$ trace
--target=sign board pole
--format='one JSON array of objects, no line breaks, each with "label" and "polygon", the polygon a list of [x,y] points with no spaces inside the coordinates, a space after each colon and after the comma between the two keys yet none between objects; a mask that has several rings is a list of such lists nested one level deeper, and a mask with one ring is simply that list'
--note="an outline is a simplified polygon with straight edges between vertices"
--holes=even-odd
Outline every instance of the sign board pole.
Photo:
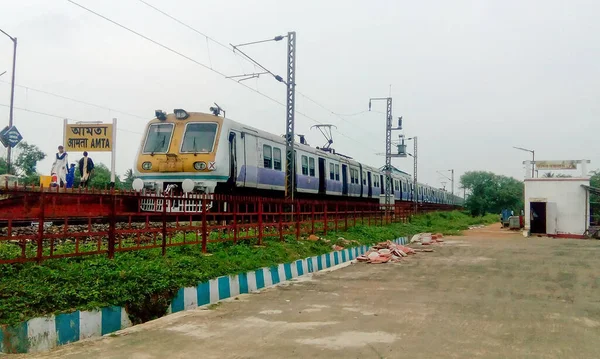
[{"label": "sign board pole", "polygon": [[116,140],[117,118],[113,118],[113,122],[112,141],[111,162],[111,188],[115,187],[116,174],[115,176],[116,158]]}]

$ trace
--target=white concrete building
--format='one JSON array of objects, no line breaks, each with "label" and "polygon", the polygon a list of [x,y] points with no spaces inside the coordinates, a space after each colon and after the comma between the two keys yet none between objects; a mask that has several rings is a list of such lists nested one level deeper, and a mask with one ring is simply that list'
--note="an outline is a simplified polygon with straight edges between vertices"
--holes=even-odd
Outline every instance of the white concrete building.
[{"label": "white concrete building", "polygon": [[[572,161],[582,164],[581,174],[577,177],[569,178],[554,177],[548,178],[526,178],[524,188],[525,216],[525,230],[524,234],[529,235],[541,234],[550,236],[584,238],[590,224],[589,187],[590,181],[585,164],[589,161]],[[526,173],[530,174],[531,162],[526,165]]]}]

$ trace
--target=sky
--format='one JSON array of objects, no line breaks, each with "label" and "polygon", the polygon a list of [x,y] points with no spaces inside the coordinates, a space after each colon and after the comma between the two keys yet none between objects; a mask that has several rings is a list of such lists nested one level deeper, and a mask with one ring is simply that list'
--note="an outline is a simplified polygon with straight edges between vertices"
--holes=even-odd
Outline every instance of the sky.
[{"label": "sky", "polygon": [[[153,118],[155,108],[171,112],[175,108],[205,112],[216,102],[226,110],[227,117],[277,134],[285,133],[285,86],[268,76],[244,81],[245,87],[223,77],[255,72],[256,68],[227,46],[284,35],[289,31],[297,32],[296,133],[305,134],[310,145],[319,146],[326,142],[312,124],[325,123],[337,126],[333,134],[335,150],[372,166],[383,166],[385,150],[385,102],[373,102],[373,111],[368,112],[369,97],[393,97],[393,117],[403,116],[404,135],[418,137],[418,181],[440,187],[454,168],[457,188],[460,175],[466,171],[485,170],[521,179],[525,176],[522,161],[530,159],[530,154],[513,149],[512,145],[534,149],[538,160],[590,159],[590,169],[600,168],[600,141],[595,140],[600,130],[600,40],[600,2],[577,0],[479,1],[409,0],[305,0],[301,1],[143,0],[211,38],[209,39],[150,8],[140,0],[73,0],[187,57],[180,56],[104,20],[66,0],[2,0],[0,28],[18,39],[14,122],[27,142],[35,144],[50,156],[39,164],[38,171],[48,175],[56,148],[62,141],[63,117],[73,122],[118,120],[116,169],[119,175],[132,168],[146,122]],[[280,41],[249,46],[242,49],[271,71],[286,78],[286,42]],[[8,125],[12,42],[0,35],[0,73],[7,71],[0,79],[0,126]],[[393,165],[412,174],[413,158],[393,159]],[[110,155],[96,152],[94,160],[110,165]],[[71,162],[80,157],[71,153]]]}]

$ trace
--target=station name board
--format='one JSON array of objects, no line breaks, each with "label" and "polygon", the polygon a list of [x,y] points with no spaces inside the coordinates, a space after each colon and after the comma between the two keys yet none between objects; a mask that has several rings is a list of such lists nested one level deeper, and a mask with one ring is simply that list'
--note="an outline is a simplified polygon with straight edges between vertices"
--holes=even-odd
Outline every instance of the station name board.
[{"label": "station name board", "polygon": [[572,170],[577,169],[577,161],[573,160],[566,160],[560,161],[535,161],[535,165],[538,170]]},{"label": "station name board", "polygon": [[112,151],[113,143],[112,144],[113,134],[113,124],[75,124],[71,125],[66,125],[64,146],[66,151],[79,151],[102,152],[108,152]]}]

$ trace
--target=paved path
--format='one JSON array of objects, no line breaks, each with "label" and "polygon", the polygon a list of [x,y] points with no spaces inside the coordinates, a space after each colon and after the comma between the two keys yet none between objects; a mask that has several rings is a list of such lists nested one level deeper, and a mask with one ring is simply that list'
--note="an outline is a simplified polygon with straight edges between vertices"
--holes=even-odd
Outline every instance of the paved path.
[{"label": "paved path", "polygon": [[451,238],[445,245],[436,247],[434,253],[422,253],[402,263],[381,265],[355,264],[333,272],[318,274],[310,279],[248,295],[244,295],[209,310],[201,309],[180,313],[128,329],[116,336],[77,343],[43,354],[24,356],[30,358],[131,358],[138,359],[173,358],[420,358],[598,358],[600,351],[600,280],[597,275],[599,268],[600,242],[533,238],[528,240],[493,228],[473,231],[464,237]]}]

